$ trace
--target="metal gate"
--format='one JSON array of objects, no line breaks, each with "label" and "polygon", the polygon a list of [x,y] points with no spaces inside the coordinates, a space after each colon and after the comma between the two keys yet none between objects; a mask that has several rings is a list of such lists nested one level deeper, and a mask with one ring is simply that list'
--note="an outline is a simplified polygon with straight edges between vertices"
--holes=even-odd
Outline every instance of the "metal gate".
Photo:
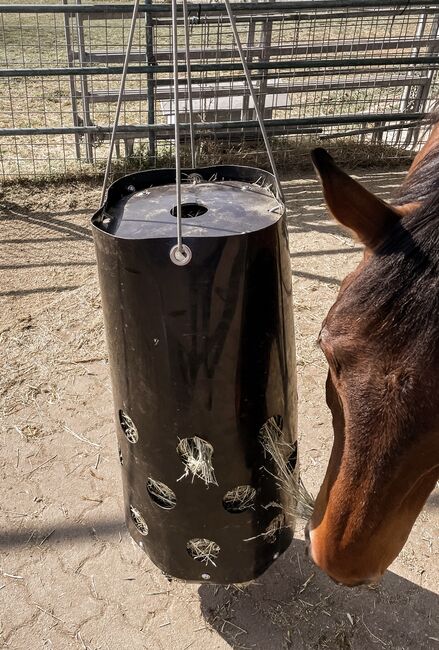
[{"label": "metal gate", "polygon": [[[233,4],[258,98],[279,164],[291,166],[306,156],[310,147],[328,140],[355,148],[360,158],[401,160],[419,147],[423,136],[417,121],[431,107],[438,91],[439,2],[359,0],[301,0],[290,2],[254,2]],[[0,175],[5,179],[92,173],[99,173],[106,159],[132,5],[68,3],[61,5],[0,5]],[[239,159],[247,164],[264,164],[264,150],[260,141],[254,107],[248,92],[224,7],[221,3],[192,3],[190,9],[193,91],[199,164],[216,163]],[[168,164],[173,158],[173,122],[175,113],[172,84],[170,5],[144,2],[137,27],[117,137],[115,173]],[[187,86],[185,74],[182,17],[179,29],[181,66],[178,108],[184,140],[187,130]]]}]

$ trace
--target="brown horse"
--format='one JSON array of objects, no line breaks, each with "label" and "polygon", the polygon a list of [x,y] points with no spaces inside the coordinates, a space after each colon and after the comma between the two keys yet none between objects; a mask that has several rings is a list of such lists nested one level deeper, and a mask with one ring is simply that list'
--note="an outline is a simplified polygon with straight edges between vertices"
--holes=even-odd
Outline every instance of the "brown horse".
[{"label": "brown horse", "polygon": [[365,246],[364,258],[356,270],[344,279],[336,301],[324,321],[318,340],[330,366],[326,386],[327,402],[333,417],[334,443],[325,478],[317,498],[307,534],[310,554],[317,565],[338,582],[348,585],[376,582],[401,550],[420,511],[439,478],[439,114],[429,140],[412,165],[395,202],[387,205],[338,168],[325,149],[316,149],[311,156],[321,181],[327,206],[335,219],[350,230]]}]

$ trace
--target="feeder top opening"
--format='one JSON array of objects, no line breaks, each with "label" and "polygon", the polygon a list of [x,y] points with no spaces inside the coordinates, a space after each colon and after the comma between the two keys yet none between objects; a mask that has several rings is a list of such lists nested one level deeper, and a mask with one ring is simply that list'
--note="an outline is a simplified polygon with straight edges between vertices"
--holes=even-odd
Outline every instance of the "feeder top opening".
[{"label": "feeder top opening", "polygon": [[[274,177],[268,172],[253,168],[237,166],[219,166],[182,171],[181,198],[181,211],[184,237],[213,237],[239,235],[263,229],[277,222],[285,214],[285,207],[277,197]],[[175,169],[158,169],[133,174],[119,179],[109,189],[106,204],[93,216],[92,224],[110,235],[125,239],[175,238],[177,223]]]}]

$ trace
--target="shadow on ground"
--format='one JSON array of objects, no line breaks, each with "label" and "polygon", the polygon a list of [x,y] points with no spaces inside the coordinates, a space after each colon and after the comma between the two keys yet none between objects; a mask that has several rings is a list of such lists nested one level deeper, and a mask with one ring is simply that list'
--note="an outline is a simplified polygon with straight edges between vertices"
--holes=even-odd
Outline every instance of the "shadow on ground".
[{"label": "shadow on ground", "polygon": [[[334,650],[365,650],[376,647],[404,650],[436,650],[439,646],[439,596],[389,571],[378,588],[346,588],[335,585],[306,558],[304,541],[294,540],[287,552],[260,578],[246,587],[232,586],[200,585],[199,592],[201,609],[206,622],[235,650],[255,649],[260,650],[308,650],[312,648]],[[90,538],[103,540],[120,539],[128,534],[123,519],[118,518],[89,523],[74,522],[46,528],[10,530],[0,538],[0,550],[28,549],[30,545],[83,543]]]},{"label": "shadow on ground", "polygon": [[7,530],[2,533],[0,537],[0,552],[15,549],[26,551],[31,544],[41,544],[41,540],[50,540],[49,545],[55,541],[59,544],[65,543],[74,540],[80,544],[85,542],[91,537],[102,539],[115,539],[120,535],[126,535],[127,531],[124,520],[120,519],[109,519],[91,523],[87,522],[76,522],[60,524],[53,523],[53,525],[37,527],[23,527]]},{"label": "shadow on ground", "polygon": [[234,650],[252,648],[267,650],[326,648],[330,650],[346,649],[363,650],[376,647],[410,650],[439,649],[438,595],[388,571],[379,587],[373,589],[364,587],[351,589],[337,586],[313,566],[305,556],[304,542],[295,540],[288,551],[256,582],[246,587],[229,587],[202,585],[199,589],[202,611],[206,620],[229,644]]},{"label": "shadow on ground", "polygon": [[[326,209],[320,184],[314,176],[305,177],[299,181],[286,183],[283,188],[288,210],[287,221],[290,232],[300,232],[325,233],[339,235],[343,235],[343,231],[329,215]],[[355,179],[365,186],[382,199],[389,201],[396,195],[404,177],[404,173],[399,172],[387,173],[380,172],[372,173],[360,173],[354,175]]]},{"label": "shadow on ground", "polygon": [[84,210],[72,210],[61,212],[41,211],[37,211],[27,208],[20,204],[7,200],[3,200],[1,205],[3,221],[23,222],[30,231],[34,232],[38,229],[44,229],[61,235],[70,239],[83,239],[91,241],[92,237],[90,228],[74,223],[67,218],[63,219],[58,218],[61,216],[71,217],[84,214]]}]

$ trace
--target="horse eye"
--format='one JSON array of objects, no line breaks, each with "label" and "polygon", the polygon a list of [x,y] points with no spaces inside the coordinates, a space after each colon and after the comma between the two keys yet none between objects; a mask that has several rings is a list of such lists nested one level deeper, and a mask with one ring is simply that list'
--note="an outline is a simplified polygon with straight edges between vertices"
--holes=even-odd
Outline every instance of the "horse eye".
[{"label": "horse eye", "polygon": [[341,372],[341,365],[337,359],[337,358],[333,356],[332,359],[333,364],[337,377]]},{"label": "horse eye", "polygon": [[325,322],[324,322],[321,328],[316,340],[316,344],[320,347],[322,347],[322,339],[323,333],[325,326]]}]

